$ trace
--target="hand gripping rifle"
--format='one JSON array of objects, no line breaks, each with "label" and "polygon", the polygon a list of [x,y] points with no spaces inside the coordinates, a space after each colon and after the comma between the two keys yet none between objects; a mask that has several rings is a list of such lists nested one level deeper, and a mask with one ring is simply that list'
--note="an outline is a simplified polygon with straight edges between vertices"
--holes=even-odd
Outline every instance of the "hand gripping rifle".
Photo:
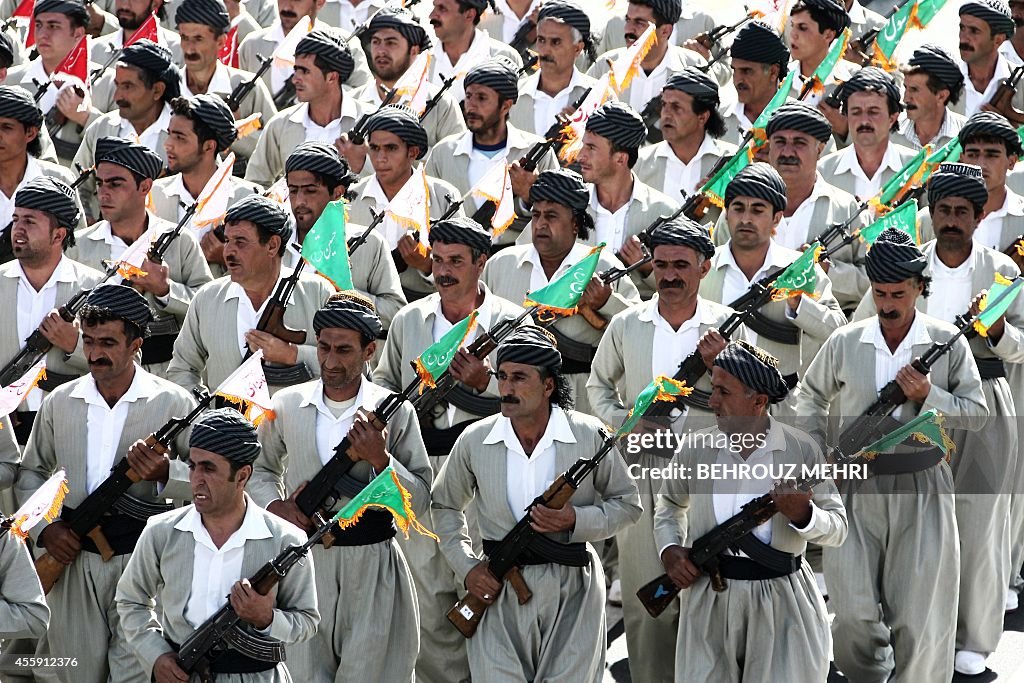
[{"label": "hand gripping rifle", "polygon": [[[554,509],[563,509],[580,485],[599,465],[615,446],[617,439],[616,434],[606,433],[601,447],[592,458],[580,458],[552,483],[548,489],[534,500],[527,509],[526,513],[498,544],[487,560],[487,568],[499,581],[508,580],[516,592],[520,605],[530,601],[532,595],[522,576],[518,564],[519,559],[535,538],[543,535],[532,528],[530,510],[539,505]],[[456,603],[446,615],[449,620],[466,639],[473,637],[488,605],[469,592],[464,598]]]},{"label": "hand gripping rifle", "polygon": [[[173,229],[162,233],[154,240],[147,253],[147,260],[157,263],[162,263],[165,256],[171,245],[180,235],[184,227],[189,221],[197,210],[198,203],[194,201],[186,210],[182,217]],[[121,283],[131,286],[131,281],[126,279]]]},{"label": "hand gripping rifle", "polygon": [[367,129],[369,120],[372,116],[392,103],[398,94],[397,89],[393,88],[388,93],[378,108],[372,112],[364,112],[347,135],[350,142],[355,145],[362,145],[366,141]]},{"label": "hand gripping rifle", "polygon": [[262,77],[270,67],[273,61],[273,56],[267,57],[259,56],[260,63],[260,67],[251,78],[237,84],[228,96],[225,101],[229,109],[233,112],[238,109],[242,100],[250,94]]},{"label": "hand gripping rifle", "polygon": [[[142,480],[141,476],[130,467],[127,457],[122,457],[112,470],[110,474],[73,512],[66,508],[62,517],[69,523],[71,531],[79,538],[88,537],[94,542],[104,561],[108,561],[115,554],[100,527],[101,519],[111,511],[118,510],[137,518],[143,518],[168,510],[166,506],[136,499],[126,494],[132,485]],[[162,454],[166,454],[171,444],[212,402],[214,396],[196,387],[194,391],[199,403],[186,417],[172,418],[158,430],[147,437],[145,441],[146,445]],[[65,567],[47,552],[36,560],[35,565],[45,593],[49,592],[60,577]]]},{"label": "hand gripping rifle", "polygon": [[[256,330],[267,332],[284,341],[299,346],[305,342],[307,331],[303,329],[297,330],[287,327],[284,321],[284,315],[296,287],[305,264],[305,260],[301,258],[291,274],[280,280],[271,298],[267,303],[256,326]],[[254,353],[250,348],[243,358],[243,362]]]},{"label": "hand gripping rifle", "polygon": [[[652,252],[644,245],[640,244],[643,255],[641,259],[626,268],[612,267],[598,274],[598,278],[605,286],[609,286],[626,276],[646,266],[653,258]],[[598,330],[604,330],[610,322],[594,309],[581,304],[578,307],[578,313],[593,327]]]},{"label": "hand gripping rifle", "polygon": [[1022,77],[1024,77],[1024,64],[1015,68],[1008,78],[1001,81],[996,92],[986,107],[1003,115],[1016,127],[1024,125],[1024,112],[1017,109],[1013,106],[1012,102]]},{"label": "hand gripping rifle", "polygon": [[[548,151],[563,142],[562,130],[568,121],[560,115],[545,134],[544,139],[533,146],[518,161],[519,166],[524,170],[532,172],[536,169],[538,164]],[[591,92],[592,88],[587,88],[572,104],[572,109],[577,111]]]}]

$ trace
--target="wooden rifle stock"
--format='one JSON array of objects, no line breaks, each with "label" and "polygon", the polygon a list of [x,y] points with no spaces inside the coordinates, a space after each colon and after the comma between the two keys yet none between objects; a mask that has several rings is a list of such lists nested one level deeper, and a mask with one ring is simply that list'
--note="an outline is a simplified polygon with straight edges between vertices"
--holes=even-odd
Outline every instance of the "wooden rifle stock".
[{"label": "wooden rifle stock", "polygon": [[1000,83],[996,92],[986,107],[991,109],[1003,115],[1016,127],[1024,125],[1024,111],[1017,110],[1012,103],[1019,83],[1024,73],[1024,64],[1015,68],[1009,77],[1005,79]]},{"label": "wooden rifle stock", "polygon": [[[276,289],[271,299],[267,304],[257,324],[256,330],[267,332],[284,341],[299,346],[305,342],[307,331],[303,329],[290,329],[284,322],[284,316],[292,295],[300,277],[305,261],[300,259],[292,273],[287,277],[279,281]],[[245,355],[246,359],[253,354],[251,350]]]}]

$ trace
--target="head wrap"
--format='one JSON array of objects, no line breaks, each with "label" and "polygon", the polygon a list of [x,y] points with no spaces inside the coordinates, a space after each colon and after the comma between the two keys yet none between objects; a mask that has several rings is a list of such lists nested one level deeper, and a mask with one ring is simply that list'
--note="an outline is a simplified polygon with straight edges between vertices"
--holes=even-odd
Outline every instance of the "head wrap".
[{"label": "head wrap", "polygon": [[259,226],[264,230],[274,235],[279,235],[283,242],[287,242],[293,233],[288,213],[276,202],[260,195],[249,195],[230,206],[225,215],[225,223],[240,221],[249,221]]},{"label": "head wrap", "polygon": [[348,163],[340,154],[334,145],[321,142],[308,141],[301,144],[288,156],[285,166],[285,174],[295,171],[307,171],[328,177],[347,187],[357,180],[358,176],[352,172]]},{"label": "head wrap", "polygon": [[385,6],[376,13],[370,21],[366,31],[361,35],[361,41],[364,46],[368,46],[372,36],[380,29],[393,29],[405,38],[411,46],[419,46],[423,51],[431,48],[431,42],[424,28],[410,11],[401,7],[389,7]]},{"label": "head wrap", "polygon": [[696,100],[717,108],[720,103],[718,83],[696,67],[690,66],[672,74],[664,86],[664,90],[676,90],[690,95]]},{"label": "head wrap", "polygon": [[13,119],[31,127],[40,127],[43,122],[43,115],[29,92],[20,86],[8,85],[0,85],[0,118],[8,118]]},{"label": "head wrap", "polygon": [[186,98],[178,98],[172,103],[172,107],[177,106],[187,107],[193,120],[197,120],[212,132],[219,149],[218,151],[227,149],[237,140],[237,130],[234,126],[235,120],[231,111],[223,99],[216,95],[207,93]]},{"label": "head wrap", "polygon": [[1005,143],[1008,154],[1020,156],[1024,155],[1020,139],[1016,130],[1002,114],[988,111],[979,111],[970,117],[959,132],[959,140],[962,146],[969,140],[979,137],[996,138]]},{"label": "head wrap", "polygon": [[725,204],[727,209],[733,199],[740,196],[751,197],[768,201],[776,212],[785,210],[787,203],[787,186],[777,170],[768,163],[756,162],[741,170],[726,187]]},{"label": "head wrap", "polygon": [[251,465],[261,453],[261,445],[257,437],[257,429],[236,410],[232,408],[221,408],[203,413],[193,425],[189,440],[189,447],[205,450],[219,455],[239,465]]},{"label": "head wrap", "polygon": [[756,393],[767,395],[770,403],[777,403],[783,400],[790,390],[780,371],[778,359],[762,349],[742,340],[730,342],[715,358],[714,365],[723,369]]},{"label": "head wrap", "polygon": [[581,35],[587,54],[594,53],[592,57],[596,57],[596,51],[593,44],[590,18],[580,5],[574,0],[546,0],[540,9],[537,20],[537,25],[547,19],[551,19],[576,29]]},{"label": "head wrap", "polygon": [[867,253],[865,261],[866,272],[869,280],[874,283],[885,284],[894,284],[921,275],[927,265],[927,259],[921,250],[907,233],[897,228],[888,228],[879,235],[871,249]]},{"label": "head wrap", "polygon": [[471,85],[476,84],[482,85],[490,88],[506,99],[516,102],[518,98],[518,74],[515,65],[507,59],[502,57],[495,57],[484,61],[469,70],[464,79],[464,87],[467,88]]},{"label": "head wrap", "polygon": [[650,234],[650,246],[652,251],[658,246],[686,246],[696,251],[706,258],[711,258],[715,252],[715,246],[705,228],[685,216],[679,216],[673,220],[663,224]]},{"label": "head wrap", "polygon": [[210,27],[218,34],[227,32],[231,22],[223,0],[182,0],[175,13],[175,20],[176,26],[185,23],[202,24]]},{"label": "head wrap", "polygon": [[989,24],[993,35],[1001,33],[1011,38],[1015,31],[1015,26],[1009,6],[1002,0],[968,0],[959,7],[959,15],[970,15],[978,18]]},{"label": "head wrap", "polygon": [[409,146],[417,147],[419,151],[416,159],[422,159],[428,150],[429,146],[427,135],[418,117],[411,108],[401,105],[389,105],[382,108],[370,116],[366,124],[366,137],[369,138],[370,134],[376,131],[384,131],[392,133],[398,137]]},{"label": "head wrap", "polygon": [[90,20],[90,17],[83,1],[81,0],[38,0],[35,4],[33,11],[33,17],[43,13],[56,13],[63,14],[78,20],[80,24],[87,26]]},{"label": "head wrap", "polygon": [[682,4],[681,0],[629,0],[634,4],[650,7],[668,23],[671,24],[678,22],[682,14]]},{"label": "head wrap", "polygon": [[162,82],[167,86],[164,99],[168,101],[180,94],[180,73],[168,48],[147,39],[140,39],[123,49],[117,62],[140,68],[153,76],[157,80]]},{"label": "head wrap", "polygon": [[462,0],[465,4],[473,8],[483,11],[487,9],[489,5],[489,0]]},{"label": "head wrap", "polygon": [[148,336],[149,324],[153,319],[153,315],[146,298],[132,287],[119,284],[106,283],[97,286],[88,296],[84,305],[88,308],[97,309],[107,312],[112,316],[130,323],[139,329],[144,336]]},{"label": "head wrap", "polygon": [[618,146],[625,149],[638,149],[645,143],[647,135],[647,128],[642,117],[627,104],[620,101],[612,101],[606,103],[594,111],[589,117],[586,124],[586,130],[609,140]]},{"label": "head wrap", "polygon": [[938,79],[954,95],[960,92],[964,85],[964,78],[956,60],[944,49],[936,45],[928,44],[916,49],[909,60],[908,65],[913,68],[918,68]]},{"label": "head wrap", "polygon": [[826,143],[832,133],[832,126],[822,113],[815,107],[802,102],[788,102],[781,105],[771,116],[766,126],[766,133],[769,138],[777,131],[788,130],[793,130],[810,135],[822,143]]},{"label": "head wrap", "polygon": [[934,207],[938,200],[950,197],[959,197],[967,199],[979,210],[983,207],[988,198],[988,193],[980,167],[963,163],[943,163],[931,177],[928,183],[928,202],[930,207]]},{"label": "head wrap", "polygon": [[122,138],[105,136],[98,139],[95,146],[95,155],[96,163],[106,162],[121,166],[138,175],[154,180],[160,176],[164,165],[162,158],[145,146]]},{"label": "head wrap", "polygon": [[838,34],[850,26],[851,20],[846,10],[845,3],[840,0],[801,0],[791,9],[791,16],[805,8],[809,11],[821,30],[831,29]]},{"label": "head wrap", "polygon": [[361,295],[350,292],[342,292],[331,296],[325,304],[314,314],[313,323],[314,330],[317,335],[325,328],[338,328],[355,330],[368,339],[377,339],[383,331],[383,325],[372,302]]},{"label": "head wrap", "polygon": [[746,24],[737,32],[730,51],[733,58],[764,64],[777,64],[780,68],[779,77],[783,78],[788,72],[788,65],[791,55],[781,36],[768,24],[762,21],[756,20]]},{"label": "head wrap", "polygon": [[0,68],[6,68],[13,65],[14,57],[14,43],[12,37],[6,32],[0,32]]},{"label": "head wrap", "polygon": [[551,333],[539,327],[533,326],[524,326],[519,328],[497,346],[497,365],[498,369],[505,362],[512,362],[544,368],[554,373],[558,373],[561,369],[562,359],[555,339]]},{"label": "head wrap", "polygon": [[59,226],[74,230],[80,218],[80,214],[75,198],[74,190],[60,180],[47,176],[38,176],[17,190],[14,200],[14,206],[46,212],[54,216]]},{"label": "head wrap", "polygon": [[900,90],[892,76],[886,71],[874,66],[869,66],[860,69],[850,78],[840,86],[836,94],[841,103],[845,106],[850,95],[859,92],[876,92],[885,96],[888,102],[890,109],[897,112],[902,111],[902,107]]},{"label": "head wrap", "polygon": [[319,28],[313,30],[300,40],[295,50],[295,56],[311,54],[322,59],[327,63],[329,70],[338,72],[342,83],[346,83],[356,67],[351,51],[343,37],[334,28]]},{"label": "head wrap", "polygon": [[590,200],[590,191],[582,177],[578,172],[568,169],[543,170],[537,177],[530,190],[529,198],[531,203],[539,201],[551,201],[568,207],[575,212],[587,210]]},{"label": "head wrap", "polygon": [[436,240],[446,244],[463,244],[474,250],[486,254],[490,253],[492,238],[491,232],[485,229],[473,219],[466,217],[454,217],[448,220],[442,221],[430,226],[429,239],[432,246]]}]

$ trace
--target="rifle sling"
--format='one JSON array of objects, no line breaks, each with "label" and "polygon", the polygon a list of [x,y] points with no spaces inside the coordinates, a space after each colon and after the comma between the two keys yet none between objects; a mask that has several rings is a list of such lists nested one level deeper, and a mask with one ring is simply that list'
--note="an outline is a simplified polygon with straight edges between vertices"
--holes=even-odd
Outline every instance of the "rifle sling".
[{"label": "rifle sling", "polygon": [[799,344],[801,336],[800,328],[788,321],[777,321],[770,318],[759,310],[751,313],[745,323],[746,326],[758,335],[774,342],[790,345],[795,345]]},{"label": "rifle sling", "polygon": [[460,383],[456,383],[448,393],[445,398],[449,403],[464,411],[480,417],[486,417],[500,412],[500,399],[495,397],[489,397],[476,394],[468,390]]},{"label": "rifle sling", "polygon": [[974,359],[978,368],[980,376],[984,380],[996,379],[1006,377],[1006,373],[1005,366],[1002,360],[998,358],[982,358],[975,355]]},{"label": "rifle sling", "polygon": [[142,348],[142,366],[154,365],[169,362],[173,356],[173,349],[175,341],[177,337],[177,333],[172,334],[151,334],[144,342]]},{"label": "rifle sling", "polygon": [[466,429],[478,420],[473,419],[461,422],[446,429],[436,428],[426,424],[421,424],[421,434],[428,456],[444,457],[450,454],[456,440]]},{"label": "rifle sling", "polygon": [[[574,567],[585,567],[590,565],[590,557],[586,549],[586,544],[581,542],[564,544],[553,540],[549,537],[542,534],[534,534],[526,547],[515,561],[516,566],[552,564]],[[483,539],[482,544],[484,555],[490,556],[498,551],[501,541]]]}]

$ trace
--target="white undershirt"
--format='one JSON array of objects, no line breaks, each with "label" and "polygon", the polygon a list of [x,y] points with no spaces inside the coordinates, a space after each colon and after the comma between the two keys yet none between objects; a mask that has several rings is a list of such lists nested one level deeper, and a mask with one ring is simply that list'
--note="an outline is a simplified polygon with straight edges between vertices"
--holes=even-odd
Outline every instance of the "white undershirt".
[{"label": "white undershirt", "polygon": [[316,429],[316,437],[317,453],[322,464],[326,464],[334,455],[336,446],[342,441],[352,427],[359,409],[364,407],[365,388],[369,381],[361,377],[359,390],[353,400],[349,402],[342,402],[349,404],[337,416],[331,408],[330,401],[324,396],[322,381],[318,381],[313,384],[302,405],[313,405],[317,408]]},{"label": "white undershirt", "polygon": [[956,316],[963,314],[968,310],[973,295],[972,286],[973,274],[976,251],[972,248],[972,253],[961,265],[954,268],[946,267],[933,251],[930,257],[930,268],[932,277],[931,294],[928,298],[928,314],[945,322],[952,323]]},{"label": "white undershirt", "polygon": [[[239,283],[231,282],[224,300],[237,299],[236,326],[237,341],[240,352],[244,358],[248,350],[245,338],[246,333],[256,328],[264,310],[272,296],[268,297],[258,309],[254,308],[250,298]],[[283,267],[280,278],[287,277]]]},{"label": "white undershirt", "polygon": [[632,195],[619,209],[613,212],[606,209],[599,201],[596,186],[591,187],[590,209],[595,225],[596,243],[606,242],[609,250],[616,251],[620,249],[625,240],[625,232],[628,210],[633,199]]}]

